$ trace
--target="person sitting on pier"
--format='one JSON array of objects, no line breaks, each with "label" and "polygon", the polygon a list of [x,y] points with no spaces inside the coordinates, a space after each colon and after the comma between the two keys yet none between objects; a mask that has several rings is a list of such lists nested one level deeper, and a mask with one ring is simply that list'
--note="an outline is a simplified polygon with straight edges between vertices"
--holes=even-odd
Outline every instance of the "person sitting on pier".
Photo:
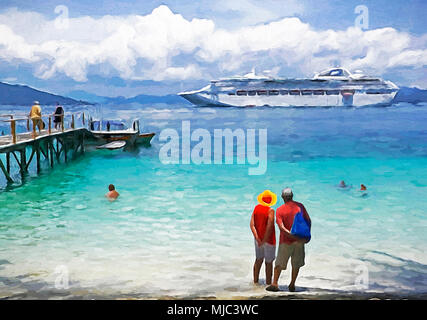
[{"label": "person sitting on pier", "polygon": [[62,106],[57,102],[56,104],[56,108],[54,114],[55,114],[54,121],[54,125],[55,129],[63,128],[62,127],[62,118],[64,114],[64,110]]},{"label": "person sitting on pier", "polygon": [[36,128],[37,125],[40,134],[42,127],[42,121],[41,117],[42,117],[40,104],[38,101],[34,101],[33,105],[29,114],[29,116],[31,119],[33,123],[33,134],[35,134]]},{"label": "person sitting on pier", "polygon": [[109,190],[109,191],[105,196],[111,201],[116,200],[118,198],[119,194],[115,189],[115,186],[112,184],[110,184],[108,188]]}]

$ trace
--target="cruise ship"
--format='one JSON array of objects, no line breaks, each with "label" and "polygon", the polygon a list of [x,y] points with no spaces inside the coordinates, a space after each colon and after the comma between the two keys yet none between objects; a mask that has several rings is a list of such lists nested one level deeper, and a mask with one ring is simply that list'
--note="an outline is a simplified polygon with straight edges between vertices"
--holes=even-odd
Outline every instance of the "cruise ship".
[{"label": "cruise ship", "polygon": [[198,90],[178,93],[179,95],[198,106],[248,107],[270,106],[287,107],[349,106],[384,105],[390,104],[399,89],[395,84],[377,77],[364,76],[359,70],[352,74],[347,69],[339,67],[326,70],[317,74],[312,79],[295,79],[275,78],[264,76],[257,76],[254,71],[244,76],[225,78],[211,81],[210,85]]}]

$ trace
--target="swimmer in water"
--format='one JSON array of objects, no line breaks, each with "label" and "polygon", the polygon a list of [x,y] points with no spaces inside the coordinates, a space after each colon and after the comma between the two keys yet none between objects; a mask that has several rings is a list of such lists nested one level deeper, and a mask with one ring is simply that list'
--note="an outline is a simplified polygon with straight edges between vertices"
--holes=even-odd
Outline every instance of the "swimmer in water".
[{"label": "swimmer in water", "polygon": [[115,190],[115,186],[112,184],[110,184],[108,188],[109,190],[109,192],[105,195],[110,201],[114,201],[115,200],[119,197],[119,193]]},{"label": "swimmer in water", "polygon": [[347,185],[342,179],[339,184],[336,186],[340,189],[344,189],[343,190],[347,191],[352,188],[352,185]]},{"label": "swimmer in water", "polygon": [[361,193],[361,197],[365,198],[369,196],[367,191],[367,187],[363,184],[362,185],[361,183],[359,192]]}]

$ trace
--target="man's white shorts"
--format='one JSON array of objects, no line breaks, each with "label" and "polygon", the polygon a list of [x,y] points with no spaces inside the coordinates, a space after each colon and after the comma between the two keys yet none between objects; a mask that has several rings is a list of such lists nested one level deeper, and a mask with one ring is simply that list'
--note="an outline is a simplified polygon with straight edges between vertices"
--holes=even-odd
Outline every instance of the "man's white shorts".
[{"label": "man's white shorts", "polygon": [[276,255],[275,256],[276,247],[277,246],[266,243],[261,246],[257,246],[259,245],[255,239],[255,252],[256,258],[257,260],[261,259],[265,259],[265,263],[270,263],[275,259]]}]

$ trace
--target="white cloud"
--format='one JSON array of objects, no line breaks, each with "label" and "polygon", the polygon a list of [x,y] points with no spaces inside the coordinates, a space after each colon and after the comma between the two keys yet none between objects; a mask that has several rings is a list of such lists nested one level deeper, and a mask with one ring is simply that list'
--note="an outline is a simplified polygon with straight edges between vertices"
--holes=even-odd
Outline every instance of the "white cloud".
[{"label": "white cloud", "polygon": [[12,83],[16,82],[18,79],[15,77],[7,77],[2,79],[1,78],[1,82]]},{"label": "white cloud", "polygon": [[[303,75],[310,75],[333,64],[338,63],[351,69],[360,69],[380,75],[391,68],[406,67],[421,68],[427,64],[426,35],[416,38],[392,28],[385,28],[365,31],[352,27],[342,31],[326,30],[315,30],[309,25],[296,18],[282,18],[272,22],[230,30],[217,28],[212,20],[204,19],[187,20],[181,14],[175,14],[163,4],[147,15],[88,17],[70,18],[67,30],[55,28],[55,19],[49,20],[37,13],[10,10],[0,15],[0,59],[16,64],[33,64],[36,77],[48,79],[60,73],[80,82],[87,81],[88,75],[97,72],[103,76],[118,75],[125,79],[175,80],[198,79],[245,73],[254,65],[258,70],[269,69],[285,75],[288,68],[298,69]],[[260,11],[264,18],[277,18],[268,11]],[[239,4],[246,4],[251,8],[254,2],[243,0]],[[225,9],[240,9],[230,4]]]},{"label": "white cloud", "polygon": [[388,67],[403,66],[412,66],[427,65],[427,57],[426,50],[406,50],[390,58],[388,62]]},{"label": "white cloud", "polygon": [[27,43],[23,37],[14,33],[12,29],[5,25],[0,25],[0,58],[5,60],[9,62],[15,60],[20,60],[24,62],[34,62],[40,60],[34,55],[36,47]]},{"label": "white cloud", "polygon": [[305,10],[302,1],[296,0],[265,0],[261,1],[257,0],[216,0],[214,1],[208,0],[199,2],[201,7],[206,8],[216,13],[215,16],[215,21],[219,23],[228,29],[238,27],[252,25],[277,20],[286,16],[293,16],[297,14],[302,14]]}]

